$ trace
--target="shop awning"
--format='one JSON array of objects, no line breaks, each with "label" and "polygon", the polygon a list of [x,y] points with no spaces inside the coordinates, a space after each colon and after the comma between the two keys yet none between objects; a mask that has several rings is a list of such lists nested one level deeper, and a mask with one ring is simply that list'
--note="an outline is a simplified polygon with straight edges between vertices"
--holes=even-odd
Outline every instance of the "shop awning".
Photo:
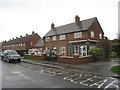
[{"label": "shop awning", "polygon": [[69,43],[73,43],[86,42],[96,42],[96,43],[100,41],[96,40],[78,40],[76,41],[69,41]]}]

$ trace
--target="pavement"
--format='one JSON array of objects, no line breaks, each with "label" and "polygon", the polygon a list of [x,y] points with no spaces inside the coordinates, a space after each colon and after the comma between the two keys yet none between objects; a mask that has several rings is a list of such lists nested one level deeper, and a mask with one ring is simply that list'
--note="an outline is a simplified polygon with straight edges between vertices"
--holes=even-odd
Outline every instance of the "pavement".
[{"label": "pavement", "polygon": [[87,73],[99,75],[110,77],[117,77],[119,76],[115,73],[114,73],[111,71],[111,67],[115,65],[120,65],[118,62],[120,59],[120,58],[116,58],[114,59],[113,59],[109,61],[100,61],[94,62],[83,64],[68,64],[60,63],[53,61],[34,61],[22,59],[22,62],[27,63],[38,65],[40,65],[46,67],[54,68],[63,69],[72,69],[77,70],[84,73]]}]

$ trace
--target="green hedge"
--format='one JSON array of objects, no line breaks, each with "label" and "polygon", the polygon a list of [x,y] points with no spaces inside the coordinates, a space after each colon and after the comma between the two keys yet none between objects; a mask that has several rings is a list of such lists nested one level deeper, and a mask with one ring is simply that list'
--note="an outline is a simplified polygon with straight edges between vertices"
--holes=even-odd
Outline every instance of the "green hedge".
[{"label": "green hedge", "polygon": [[19,54],[22,56],[24,56],[24,53],[28,53],[28,50],[16,50],[18,53]]},{"label": "green hedge", "polygon": [[110,52],[109,54],[110,58],[115,58],[117,56],[116,52]]},{"label": "green hedge", "polygon": [[120,74],[120,65],[116,65],[118,66],[114,66],[110,69],[115,73]]},{"label": "green hedge", "polygon": [[92,56],[95,61],[100,60],[100,57],[103,55],[104,51],[102,48],[91,48],[89,51],[89,55],[93,55]]}]

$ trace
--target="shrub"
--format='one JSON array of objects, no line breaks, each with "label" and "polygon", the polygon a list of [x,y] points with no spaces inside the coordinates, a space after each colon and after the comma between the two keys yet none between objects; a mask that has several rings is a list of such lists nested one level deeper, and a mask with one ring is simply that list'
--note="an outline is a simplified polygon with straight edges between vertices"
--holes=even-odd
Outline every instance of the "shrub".
[{"label": "shrub", "polygon": [[101,45],[104,50],[105,54],[105,58],[108,59],[109,57],[110,50],[110,46],[108,38],[107,37],[102,41]]},{"label": "shrub", "polygon": [[103,55],[104,51],[102,48],[93,48],[89,50],[89,54],[92,55],[93,58],[96,62],[96,60],[100,60],[101,55]]},{"label": "shrub", "polygon": [[115,58],[117,56],[116,52],[110,52],[109,54],[110,58]]},{"label": "shrub", "polygon": [[117,55],[120,56],[120,44],[116,44],[112,46],[111,50],[115,52],[116,52]]},{"label": "shrub", "polygon": [[114,66],[110,69],[115,73],[120,74],[120,65],[116,65],[118,66]]},{"label": "shrub", "polygon": [[19,55],[23,56],[25,55],[23,54],[28,52],[28,50],[16,50],[18,54],[21,54]]}]

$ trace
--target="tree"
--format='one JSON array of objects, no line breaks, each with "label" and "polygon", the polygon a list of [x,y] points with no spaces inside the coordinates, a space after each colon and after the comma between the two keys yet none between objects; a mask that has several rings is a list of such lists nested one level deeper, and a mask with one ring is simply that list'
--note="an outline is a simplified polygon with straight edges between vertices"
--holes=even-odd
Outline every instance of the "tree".
[{"label": "tree", "polygon": [[102,45],[101,45],[104,50],[105,54],[105,58],[108,59],[109,57],[110,50],[110,46],[109,41],[107,37],[104,37],[106,38],[102,41]]}]

